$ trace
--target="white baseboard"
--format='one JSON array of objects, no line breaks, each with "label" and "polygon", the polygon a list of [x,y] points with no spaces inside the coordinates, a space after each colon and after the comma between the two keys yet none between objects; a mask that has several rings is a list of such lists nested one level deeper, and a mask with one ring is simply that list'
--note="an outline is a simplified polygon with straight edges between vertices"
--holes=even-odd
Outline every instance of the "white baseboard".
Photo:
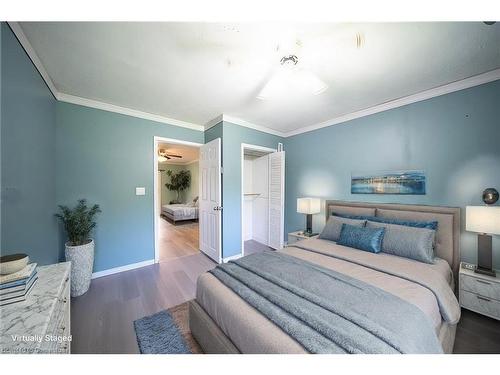
[{"label": "white baseboard", "polygon": [[143,267],[151,265],[155,263],[154,259],[150,259],[152,260],[148,260],[123,266],[113,268],[101,271],[95,272],[92,275],[92,279],[98,278],[118,273],[126,271]]},{"label": "white baseboard", "polygon": [[238,254],[224,258],[223,259],[223,263],[226,263],[232,260],[235,260],[241,258],[243,256],[240,252],[240,254]]}]

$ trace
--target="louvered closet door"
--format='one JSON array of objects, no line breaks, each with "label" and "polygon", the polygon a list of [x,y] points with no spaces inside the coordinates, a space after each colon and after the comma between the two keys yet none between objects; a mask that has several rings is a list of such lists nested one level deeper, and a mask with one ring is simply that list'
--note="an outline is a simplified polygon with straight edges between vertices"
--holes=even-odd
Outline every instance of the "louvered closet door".
[{"label": "louvered closet door", "polygon": [[268,243],[271,248],[278,249],[283,248],[284,242],[284,183],[285,151],[276,152],[269,155],[269,241]]}]

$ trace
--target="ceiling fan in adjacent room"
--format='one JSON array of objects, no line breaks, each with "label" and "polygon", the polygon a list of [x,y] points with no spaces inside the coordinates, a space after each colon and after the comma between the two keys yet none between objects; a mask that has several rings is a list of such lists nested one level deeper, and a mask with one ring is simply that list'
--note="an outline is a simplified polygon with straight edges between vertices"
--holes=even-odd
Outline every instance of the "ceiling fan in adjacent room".
[{"label": "ceiling fan in adjacent room", "polygon": [[165,149],[159,149],[158,152],[158,160],[159,162],[163,162],[173,159],[171,158],[175,158],[179,159],[183,157],[180,155],[170,153]]}]

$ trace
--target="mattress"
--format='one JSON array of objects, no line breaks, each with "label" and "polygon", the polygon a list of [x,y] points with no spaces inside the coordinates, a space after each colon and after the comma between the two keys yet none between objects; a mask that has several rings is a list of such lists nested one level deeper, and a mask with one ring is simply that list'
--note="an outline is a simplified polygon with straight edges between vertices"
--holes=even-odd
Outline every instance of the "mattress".
[{"label": "mattress", "polygon": [[178,220],[198,218],[198,207],[184,204],[169,204],[162,206],[162,212],[168,216],[170,216],[176,220]]},{"label": "mattress", "polygon": [[[198,277],[196,300],[227,336],[242,353],[305,353],[304,348],[273,323],[238,296],[211,274],[207,273]],[[432,323],[438,335],[443,323],[436,297],[430,290],[416,283],[337,258],[291,246],[279,251],[295,257],[300,258],[358,279],[395,295],[413,304],[423,311]],[[446,261],[438,260],[434,265],[425,265],[442,275],[451,285],[453,282],[451,269]],[[361,252],[358,250],[344,247],[333,243],[328,244],[332,251],[340,250],[344,251]],[[415,266],[415,261],[401,258],[400,264],[410,267]],[[395,257],[388,254],[378,254],[379,257]],[[326,241],[320,240],[307,240],[311,241]],[[421,268],[423,263],[418,262]]]}]

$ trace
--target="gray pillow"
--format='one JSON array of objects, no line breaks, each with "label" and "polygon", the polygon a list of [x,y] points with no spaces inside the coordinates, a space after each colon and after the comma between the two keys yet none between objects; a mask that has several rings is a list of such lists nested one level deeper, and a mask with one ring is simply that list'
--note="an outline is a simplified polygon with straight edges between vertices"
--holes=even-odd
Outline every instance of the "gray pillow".
[{"label": "gray pillow", "polygon": [[319,236],[319,238],[336,242],[339,238],[343,223],[344,224],[360,227],[364,227],[367,221],[365,220],[352,219],[334,216],[330,216],[323,230]]},{"label": "gray pillow", "polygon": [[434,263],[434,246],[435,230],[424,228],[408,227],[408,226],[367,221],[366,226],[370,228],[386,228],[382,244],[382,252],[408,258],[422,262],[432,264]]}]

